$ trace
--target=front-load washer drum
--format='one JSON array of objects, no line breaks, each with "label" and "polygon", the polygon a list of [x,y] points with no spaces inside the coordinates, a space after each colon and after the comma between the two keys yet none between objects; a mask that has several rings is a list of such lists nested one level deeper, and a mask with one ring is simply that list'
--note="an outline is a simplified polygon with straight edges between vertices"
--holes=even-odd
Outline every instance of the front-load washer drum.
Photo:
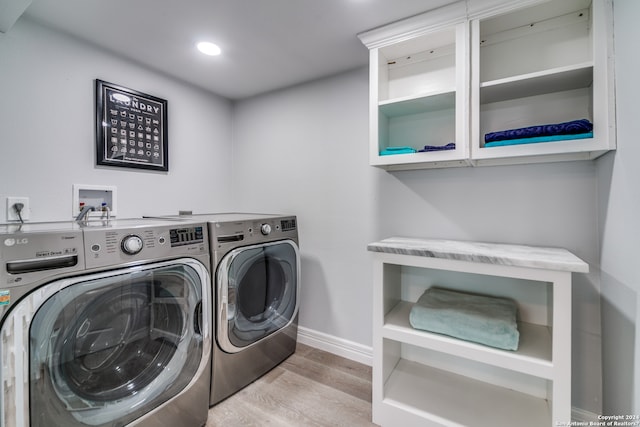
[{"label": "front-load washer drum", "polygon": [[217,337],[218,343],[223,350],[230,353],[238,352],[288,325],[294,320],[298,310],[299,258],[298,249],[294,242],[287,240],[279,242],[268,243],[239,248],[229,253],[221,260],[218,273],[218,314]]},{"label": "front-load washer drum", "polygon": [[156,268],[142,268],[125,274],[90,276],[58,291],[45,301],[34,316],[30,331],[30,425],[36,427],[57,425],[122,426],[138,418],[177,394],[192,380],[201,362],[202,349],[201,320],[202,281],[198,272],[190,265],[171,264]]}]

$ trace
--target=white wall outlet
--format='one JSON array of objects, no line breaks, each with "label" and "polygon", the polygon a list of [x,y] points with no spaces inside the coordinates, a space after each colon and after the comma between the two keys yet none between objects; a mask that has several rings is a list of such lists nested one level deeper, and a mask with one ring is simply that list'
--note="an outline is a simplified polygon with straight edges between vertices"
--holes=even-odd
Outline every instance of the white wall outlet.
[{"label": "white wall outlet", "polygon": [[20,215],[22,218],[22,220],[27,220],[30,218],[30,214],[29,197],[7,197],[7,207],[6,216],[8,221],[19,221],[20,218],[14,206],[17,203],[22,203],[23,207]]}]

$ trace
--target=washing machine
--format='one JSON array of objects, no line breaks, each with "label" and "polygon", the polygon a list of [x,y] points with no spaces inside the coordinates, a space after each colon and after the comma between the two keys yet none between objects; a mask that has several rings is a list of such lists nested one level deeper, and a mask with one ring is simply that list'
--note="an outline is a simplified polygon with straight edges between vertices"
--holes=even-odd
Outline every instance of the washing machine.
[{"label": "washing machine", "polygon": [[212,322],[208,238],[208,229],[205,223],[146,220],[115,220],[106,222],[0,225],[0,383],[0,424],[13,427],[160,426],[200,427],[206,423],[209,401]]},{"label": "washing machine", "polygon": [[300,284],[300,262],[297,221],[296,216],[288,215],[245,213],[220,213],[173,217],[207,222],[209,227],[210,247],[212,258],[215,333],[214,337],[210,404],[214,405],[254,381],[279,364],[296,351]]}]

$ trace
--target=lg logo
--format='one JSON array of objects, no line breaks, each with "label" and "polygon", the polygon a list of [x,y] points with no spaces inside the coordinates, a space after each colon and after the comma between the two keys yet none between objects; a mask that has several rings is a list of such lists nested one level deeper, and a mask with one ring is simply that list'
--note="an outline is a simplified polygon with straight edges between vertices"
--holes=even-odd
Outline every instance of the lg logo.
[{"label": "lg logo", "polygon": [[22,238],[16,239],[12,238],[8,238],[4,240],[5,247],[6,246],[10,247],[15,245],[26,244],[28,243],[28,239],[26,238]]}]

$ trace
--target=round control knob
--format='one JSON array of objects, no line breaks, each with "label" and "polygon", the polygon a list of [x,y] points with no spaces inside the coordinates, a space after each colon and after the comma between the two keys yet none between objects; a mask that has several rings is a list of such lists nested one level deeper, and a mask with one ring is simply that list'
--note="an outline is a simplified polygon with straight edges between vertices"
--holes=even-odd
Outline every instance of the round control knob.
[{"label": "round control knob", "polygon": [[260,230],[262,234],[266,236],[270,234],[272,230],[270,224],[266,223],[265,223],[261,225]]},{"label": "round control knob", "polygon": [[130,235],[125,237],[122,241],[121,246],[123,252],[129,255],[134,255],[138,253],[142,250],[143,246],[143,241],[139,236],[135,235]]}]

